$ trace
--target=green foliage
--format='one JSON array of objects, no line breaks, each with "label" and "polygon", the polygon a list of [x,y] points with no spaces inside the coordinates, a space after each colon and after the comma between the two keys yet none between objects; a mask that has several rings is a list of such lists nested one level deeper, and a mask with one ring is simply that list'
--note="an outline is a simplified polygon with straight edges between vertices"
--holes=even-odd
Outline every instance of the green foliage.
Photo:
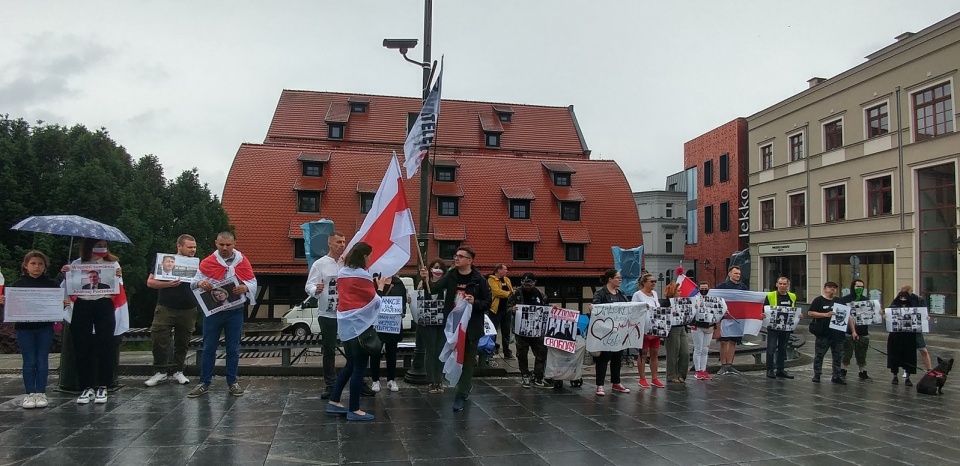
[{"label": "green foliage", "polygon": [[129,245],[116,243],[110,245],[110,250],[120,258],[133,326],[149,326],[157,293],[145,286],[157,252],[175,252],[175,240],[181,234],[191,234],[197,239],[199,256],[212,252],[216,234],[230,228],[228,218],[219,201],[200,180],[196,169],[185,171],[173,180],[167,180],[159,160],[151,154],[135,160],[103,130],[91,131],[81,125],[70,127],[40,124],[33,127],[23,120],[0,115],[0,267],[8,283],[18,277],[23,254],[32,249],[42,250],[51,257],[50,276],[55,276],[61,265],[78,256],[78,240],[73,241],[73,254],[67,254],[71,238],[9,230],[11,226],[23,218],[34,215],[75,214],[118,227],[134,242]]}]

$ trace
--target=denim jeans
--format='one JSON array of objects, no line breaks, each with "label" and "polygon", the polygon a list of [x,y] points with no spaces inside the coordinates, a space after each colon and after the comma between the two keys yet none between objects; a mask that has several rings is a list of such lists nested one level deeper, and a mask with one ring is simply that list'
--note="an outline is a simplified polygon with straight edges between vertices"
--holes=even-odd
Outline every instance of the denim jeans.
[{"label": "denim jeans", "polygon": [[25,329],[15,330],[23,361],[23,380],[26,393],[45,393],[46,389],[49,369],[49,353],[54,336],[53,327],[49,325],[39,329]]},{"label": "denim jeans", "polygon": [[242,307],[223,311],[204,317],[202,329],[203,333],[203,353],[201,361],[200,376],[201,382],[206,385],[211,385],[221,331],[223,331],[226,349],[226,364],[225,368],[227,384],[231,385],[237,382],[238,376],[239,352],[241,335],[244,315]]},{"label": "denim jeans", "polygon": [[783,371],[785,367],[787,345],[789,344],[791,332],[768,329],[767,336],[766,361],[766,370],[771,371],[775,370],[779,371]]},{"label": "denim jeans", "polygon": [[346,358],[346,362],[343,368],[339,371],[329,401],[340,403],[343,391],[349,380],[350,388],[350,396],[348,407],[349,411],[358,411],[360,408],[360,399],[362,395],[362,390],[364,386],[363,378],[367,363],[370,358],[368,354],[362,351],[358,338],[355,338],[342,342]]}]

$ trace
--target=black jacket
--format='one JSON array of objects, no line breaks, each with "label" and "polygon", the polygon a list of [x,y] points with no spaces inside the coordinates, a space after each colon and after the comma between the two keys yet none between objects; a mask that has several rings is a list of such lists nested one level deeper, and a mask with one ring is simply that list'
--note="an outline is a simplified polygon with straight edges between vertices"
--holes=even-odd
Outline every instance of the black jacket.
[{"label": "black jacket", "polygon": [[[468,338],[476,340],[483,336],[483,319],[492,304],[492,294],[487,281],[477,269],[473,267],[466,286],[465,293],[474,296],[473,308],[467,331]],[[431,290],[444,289],[444,316],[447,317],[454,307],[457,294],[457,278],[455,274],[460,274],[455,268],[449,271],[435,283],[431,284]]]}]

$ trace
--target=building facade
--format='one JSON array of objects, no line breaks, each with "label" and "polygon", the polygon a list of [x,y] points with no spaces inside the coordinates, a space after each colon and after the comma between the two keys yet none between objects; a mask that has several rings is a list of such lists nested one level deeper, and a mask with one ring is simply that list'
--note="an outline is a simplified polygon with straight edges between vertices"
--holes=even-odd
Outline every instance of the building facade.
[{"label": "building facade", "polygon": [[[684,263],[684,246],[686,234],[686,193],[682,191],[657,190],[632,193],[642,227],[643,241],[643,267],[666,283],[676,279],[675,270],[680,265],[686,270],[693,264]],[[673,183],[675,189],[679,187],[677,182],[672,183],[668,179],[668,188]],[[682,179],[682,173],[674,177]]]},{"label": "building facade", "polygon": [[737,118],[684,144],[684,163],[686,178],[687,220],[687,243],[684,250],[685,260],[691,263],[698,280],[706,280],[712,284],[724,280],[731,255],[746,248],[749,240],[750,230],[745,225],[749,220],[747,178],[747,121],[743,118]]},{"label": "building facade", "polygon": [[[642,243],[641,229],[625,175],[614,161],[592,160],[572,108],[444,100],[439,118],[437,140],[429,156],[429,222],[426,261],[439,257],[451,261],[458,246],[470,246],[478,253],[474,264],[487,276],[499,262],[507,265],[512,276],[533,272],[552,303],[576,309],[590,302],[601,273],[613,264],[611,246],[634,247]],[[351,238],[359,228],[370,206],[394,150],[401,154],[406,132],[420,111],[421,99],[387,96],[284,90],[263,144],[241,144],[228,175],[223,195],[223,205],[236,229],[238,247],[251,261],[262,289],[256,307],[251,310],[250,318],[277,319],[292,305],[303,299],[307,269],[301,224],[323,218],[334,221],[335,228]],[[404,181],[403,188],[414,219],[419,218],[420,175]],[[411,242],[412,258],[400,275],[418,276],[415,238]]]},{"label": "building facade", "polygon": [[938,318],[957,315],[957,164],[960,153],[960,136],[956,132],[956,104],[954,94],[960,60],[960,13],[916,33],[898,36],[893,44],[866,57],[867,61],[830,79],[813,78],[808,89],[749,117],[749,194],[751,251],[754,257],[753,279],[769,290],[780,275],[789,276],[807,301],[818,295],[822,283],[832,279],[847,288],[854,277],[865,280],[870,296],[888,305],[902,285],[909,285],[929,303],[934,325],[956,326],[957,319]]}]

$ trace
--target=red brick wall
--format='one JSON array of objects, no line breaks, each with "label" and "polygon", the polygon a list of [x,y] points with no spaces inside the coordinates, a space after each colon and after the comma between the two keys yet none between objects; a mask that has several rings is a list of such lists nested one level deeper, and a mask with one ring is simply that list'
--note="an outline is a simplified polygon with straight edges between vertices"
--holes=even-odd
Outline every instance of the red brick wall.
[{"label": "red brick wall", "polygon": [[[698,167],[698,182],[697,218],[698,243],[686,245],[684,251],[686,260],[697,262],[697,278],[713,283],[724,280],[726,274],[725,265],[727,260],[733,252],[747,248],[748,238],[739,237],[740,194],[741,190],[748,187],[747,172],[747,165],[749,153],[747,149],[747,124],[745,118],[737,118],[684,144],[684,168]],[[730,180],[724,182],[720,182],[720,172],[719,160],[723,153],[729,153]],[[720,231],[720,204],[725,201],[730,205],[729,231]],[[705,233],[704,206],[713,205],[713,233]],[[704,187],[704,162],[708,160],[713,160],[713,185]],[[704,260],[709,260],[710,266],[704,267]]]}]

